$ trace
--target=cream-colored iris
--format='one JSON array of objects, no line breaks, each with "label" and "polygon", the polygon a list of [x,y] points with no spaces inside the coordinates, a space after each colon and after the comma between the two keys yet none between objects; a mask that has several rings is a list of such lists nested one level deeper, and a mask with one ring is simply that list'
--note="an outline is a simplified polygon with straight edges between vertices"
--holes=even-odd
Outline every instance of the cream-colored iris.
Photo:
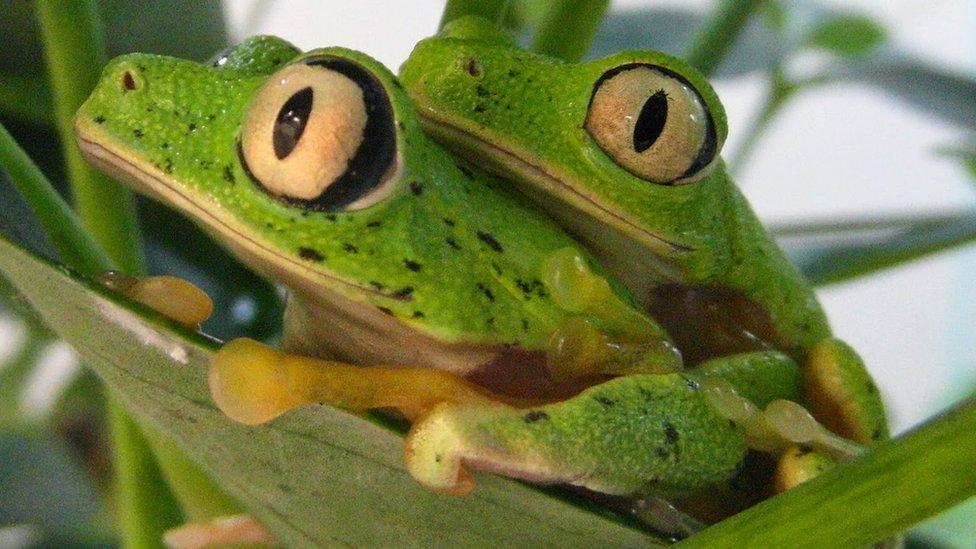
[{"label": "cream-colored iris", "polygon": [[708,113],[697,92],[685,82],[651,66],[638,65],[618,72],[600,82],[592,97],[584,127],[599,145],[617,164],[638,177],[655,183],[670,184],[693,182],[707,170],[688,173],[695,164],[702,150],[713,137]]},{"label": "cream-colored iris", "polygon": [[[363,140],[367,119],[366,105],[361,87],[343,74],[318,66],[296,64],[283,69],[269,79],[257,92],[251,102],[245,118],[241,144],[244,158],[251,173],[271,194],[290,198],[308,200],[316,199],[343,175]],[[295,94],[308,94],[311,89],[311,108],[289,115],[287,107]],[[287,136],[282,140],[292,145],[284,148],[275,145],[276,132],[293,131],[300,126],[301,130],[298,136]]]}]

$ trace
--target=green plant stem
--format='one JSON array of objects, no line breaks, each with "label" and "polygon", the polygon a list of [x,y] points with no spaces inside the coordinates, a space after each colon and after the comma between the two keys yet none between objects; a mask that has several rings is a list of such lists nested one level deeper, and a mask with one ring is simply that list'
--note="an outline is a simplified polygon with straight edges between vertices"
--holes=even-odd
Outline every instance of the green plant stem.
[{"label": "green plant stem", "polygon": [[141,272],[143,263],[131,192],[98,173],[84,161],[76,144],[73,131],[73,115],[94,87],[105,62],[105,56],[99,36],[93,4],[87,0],[38,0],[36,4],[44,42],[58,131],[61,139],[75,209],[84,225],[117,266],[127,272],[135,274]]},{"label": "green plant stem", "polygon": [[69,206],[51,185],[44,175],[4,127],[0,124],[0,165],[7,173],[10,179],[32,209],[60,255],[63,262],[84,274],[91,274],[110,269],[113,263],[97,244],[90,238]]},{"label": "green plant stem", "polygon": [[550,0],[547,9],[540,22],[533,39],[530,50],[543,54],[573,62],[578,61],[586,52],[598,28],[609,5],[609,0]]},{"label": "green plant stem", "polygon": [[[74,113],[94,87],[105,59],[98,33],[94,5],[88,0],[37,0],[37,8],[43,36],[58,129],[60,134],[76,209],[82,224],[106,253],[112,264],[129,273],[138,274],[144,271],[133,202],[129,191],[97,173],[85,163],[75,142],[73,132]],[[115,469],[118,512],[123,545],[127,547],[161,547],[163,532],[181,522],[180,508],[160,471],[148,442],[135,423],[118,403],[109,398],[108,415]],[[226,498],[209,478],[158,434],[148,433],[158,446],[168,446],[167,461],[161,464],[171,479],[193,479],[181,484],[196,491],[181,494],[181,499],[196,510],[208,508],[205,502]]]},{"label": "green plant stem", "polygon": [[752,120],[735,152],[730,155],[729,170],[735,174],[739,173],[751,158],[759,139],[769,127],[774,117],[780,113],[783,107],[799,90],[798,86],[788,81],[781,66],[776,66],[771,71],[765,95],[759,111]]},{"label": "green plant stem", "polygon": [[486,19],[500,24],[503,20],[507,11],[509,1],[505,0],[448,0],[438,26],[438,30],[442,29],[445,25],[458,18],[471,15],[482,17]]},{"label": "green plant stem", "polygon": [[[95,84],[105,58],[96,28],[96,18],[93,5],[86,0],[39,0],[36,4],[43,37],[57,124],[75,205],[82,224],[108,256],[112,264],[134,275],[142,271],[142,261],[132,199],[128,191],[98,174],[82,159],[73,135],[73,115]],[[107,413],[115,477],[116,506],[122,544],[127,548],[160,547],[163,532],[180,522],[179,508],[161,475],[147,442],[121,405],[109,396]]]},{"label": "green plant stem", "polygon": [[727,53],[744,27],[753,11],[761,4],[763,0],[721,0],[718,6],[693,39],[685,56],[686,61],[707,76],[713,73]]},{"label": "green plant stem", "polygon": [[711,527],[679,544],[683,547],[862,547],[897,534],[921,520],[951,507],[976,493],[976,469],[972,466],[976,453],[976,398],[969,398],[910,432],[896,439],[877,444],[863,457],[839,466],[800,486],[766,501]]}]

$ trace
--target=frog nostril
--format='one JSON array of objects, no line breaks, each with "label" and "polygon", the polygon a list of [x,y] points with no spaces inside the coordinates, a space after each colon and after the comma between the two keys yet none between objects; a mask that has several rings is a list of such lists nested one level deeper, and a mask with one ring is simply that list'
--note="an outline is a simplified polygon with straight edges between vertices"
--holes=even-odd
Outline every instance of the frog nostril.
[{"label": "frog nostril", "polygon": [[121,82],[123,94],[131,91],[135,91],[141,88],[143,83],[141,78],[138,74],[131,70],[127,70],[122,73]]}]

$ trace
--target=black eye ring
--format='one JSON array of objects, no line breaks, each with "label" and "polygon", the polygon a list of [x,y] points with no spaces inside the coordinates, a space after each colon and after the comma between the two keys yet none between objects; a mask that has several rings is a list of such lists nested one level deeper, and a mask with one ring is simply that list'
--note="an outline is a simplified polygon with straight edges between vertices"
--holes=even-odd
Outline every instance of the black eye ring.
[{"label": "black eye ring", "polygon": [[[594,83],[587,108],[587,113],[591,108],[598,91],[604,82],[623,72],[637,68],[647,68],[662,74],[681,83],[694,92],[705,113],[705,137],[691,165],[679,176],[670,181],[655,184],[674,186],[681,183],[701,171],[713,162],[718,152],[718,137],[713,115],[708,104],[694,85],[682,75],[666,67],[649,63],[634,62],[616,66],[603,73]],[[666,94],[659,90],[647,98],[641,109],[633,131],[632,144],[634,151],[640,153],[645,151],[655,143],[665,126],[668,107]]]},{"label": "black eye ring", "polygon": [[[269,191],[248,167],[240,137],[237,143],[238,156],[245,172],[262,190],[281,202],[307,210],[327,212],[340,211],[368,194],[382,183],[396,161],[397,151],[395,116],[392,104],[382,83],[371,71],[348,59],[331,56],[315,56],[299,61],[309,66],[320,67],[342,74],[354,83],[361,89],[366,112],[366,124],[363,130],[363,137],[355,153],[349,161],[345,172],[327,186],[320,196],[313,199],[304,199],[278,195]],[[302,88],[281,106],[272,137],[276,157],[281,160],[286,158],[297,145],[304,131],[311,108],[314,91],[310,88]]]}]

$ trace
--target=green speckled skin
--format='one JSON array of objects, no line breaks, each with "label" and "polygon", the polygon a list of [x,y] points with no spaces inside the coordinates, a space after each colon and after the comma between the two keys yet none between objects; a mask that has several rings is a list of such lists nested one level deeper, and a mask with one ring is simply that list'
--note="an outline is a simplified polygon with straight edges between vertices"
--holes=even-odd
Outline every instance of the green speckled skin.
[{"label": "green speckled skin", "polygon": [[[685,77],[701,94],[714,117],[719,144],[724,140],[726,129],[724,110],[709,84],[696,72],[677,59],[656,52],[628,51],[588,63],[572,64],[519,50],[496,36],[465,38],[480,31],[462,20],[447,28],[444,35],[420,41],[399,74],[430,126],[448,126],[460,131],[444,138],[441,142],[480,163],[479,151],[489,144],[544,170],[593,202],[675,246],[662,246],[660,242],[645,242],[645,252],[629,254],[629,268],[652,256],[678,267],[681,282],[697,285],[713,285],[736,289],[766,308],[783,338],[792,346],[807,347],[829,334],[826,320],[810,289],[768,236],[720,163],[705,180],[682,186],[656,185],[640,179],[615,164],[600,148],[583,127],[594,84],[609,68],[630,63],[649,63],[667,68]],[[616,221],[588,204],[573,215],[592,216],[611,224]],[[556,201],[554,189],[543,189],[543,201]],[[515,181],[524,180],[525,173],[505,173]],[[457,133],[472,136],[479,142],[457,137]]]},{"label": "green speckled skin", "polygon": [[[250,253],[256,268],[292,287],[323,286],[365,308],[373,308],[439,341],[499,345],[539,351],[567,313],[550,299],[540,279],[542,263],[556,250],[578,245],[550,219],[497,181],[461,163],[427,139],[411,102],[392,74],[368,56],[335,47],[301,54],[282,40],[259,36],[222,55],[211,65],[137,53],[116,59],[105,70],[101,83],[77,115],[76,126],[86,154],[134,185],[176,206],[233,246],[256,246],[263,251]],[[434,440],[430,461],[412,465],[412,472],[439,467],[441,450],[461,454],[466,462],[525,478],[572,483],[615,494],[685,492],[731,477],[748,452],[740,432],[705,404],[695,379],[719,374],[760,405],[776,398],[801,400],[799,371],[792,359],[775,351],[716,358],[682,374],[625,376],[590,388],[575,397],[528,411],[504,406],[445,405],[418,425],[442,430],[428,440],[411,435],[416,446]],[[685,282],[734,286],[769,308],[784,333],[799,347],[823,337],[828,328],[811,293],[780,255],[720,167],[708,180],[689,187],[656,187],[625,177],[585,139],[574,121],[590,92],[577,87],[631,54],[579,68],[477,42],[437,39],[423,43],[404,72],[420,98],[438,97],[486,116],[475,125],[504,121],[513,131],[498,138],[539,140],[556,165],[579,178],[615,182],[591,191],[687,251],[665,258],[681,267]],[[391,195],[360,211],[312,212],[275,199],[256,185],[239,160],[237,149],[242,120],[253,94],[270,75],[287,64],[323,54],[353,61],[379,79],[391,101],[396,120],[400,174]],[[520,71],[481,94],[477,84],[460,86],[452,70],[439,70],[444,54],[463,60],[477,54],[482,75]],[[705,90],[722,125],[721,107],[703,81],[689,76]],[[450,449],[435,447],[447,435],[455,436]]]},{"label": "green speckled skin", "polygon": [[[627,273],[640,271],[642,265],[657,262],[677,269],[659,268],[659,278],[693,286],[714,286],[734,289],[767,310],[784,349],[803,360],[814,346],[830,337],[830,328],[811,288],[768,235],[718,158],[708,175],[696,182],[677,186],[657,185],[638,178],[616,164],[583,128],[595,83],[608,69],[633,63],[661,66],[681,76],[699,92],[712,116],[720,148],[728,130],[724,110],[712,87],[699,73],[680,60],[655,51],[627,51],[586,63],[571,63],[519,50],[510,39],[475,17],[452,21],[440,35],[420,41],[401,69],[400,76],[415,102],[429,132],[447,147],[515,183],[572,230],[576,217],[591,217],[593,226],[614,226],[637,244],[598,249],[605,232],[597,228],[591,236],[577,230],[577,236],[618,276],[631,285],[637,300],[644,303],[647,280],[627,280]],[[864,431],[887,432],[883,406],[877,392],[866,393],[863,383],[847,388],[863,406]],[[859,357],[851,351],[840,366],[852,378],[870,378]]]},{"label": "green speckled skin", "polygon": [[715,375],[728,379],[743,395],[754,396],[761,405],[777,398],[800,398],[801,374],[793,360],[778,352],[756,352],[702,364],[692,372],[682,374],[626,376],[598,385],[567,401],[526,410],[506,408],[474,408],[462,405],[444,405],[416,429],[415,439],[425,439],[427,425],[451,435],[430,437],[436,441],[419,454],[442,455],[441,464],[459,459],[536,482],[567,482],[605,493],[627,495],[650,493],[668,495],[701,488],[728,479],[741,467],[747,451],[739,430],[712,410],[699,390],[698,379]]},{"label": "green speckled skin", "polygon": [[[220,68],[154,55],[134,54],[120,57],[106,67],[101,83],[78,113],[76,125],[83,140],[95,141],[192,199],[204,212],[220,214],[249,238],[260,241],[281,257],[273,261],[292,261],[327,276],[318,279],[353,300],[379,308],[400,321],[442,340],[454,342],[512,344],[528,349],[540,349],[563,313],[547,296],[539,280],[541,263],[552,251],[576,244],[525,200],[497,188],[494,180],[463,166],[438,147],[428,144],[411,103],[390,72],[366,55],[338,48],[316,50],[302,55],[282,41],[265,37],[250,41],[230,52]],[[398,150],[402,157],[402,174],[391,197],[365,210],[329,213],[305,211],[272,198],[252,181],[238,159],[237,145],[242,119],[250,97],[271,72],[288,63],[316,54],[345,57],[368,69],[381,80],[393,104],[398,126]],[[134,70],[141,88],[132,92],[122,90],[122,74]],[[192,210],[189,214],[206,223],[206,216]]]}]

